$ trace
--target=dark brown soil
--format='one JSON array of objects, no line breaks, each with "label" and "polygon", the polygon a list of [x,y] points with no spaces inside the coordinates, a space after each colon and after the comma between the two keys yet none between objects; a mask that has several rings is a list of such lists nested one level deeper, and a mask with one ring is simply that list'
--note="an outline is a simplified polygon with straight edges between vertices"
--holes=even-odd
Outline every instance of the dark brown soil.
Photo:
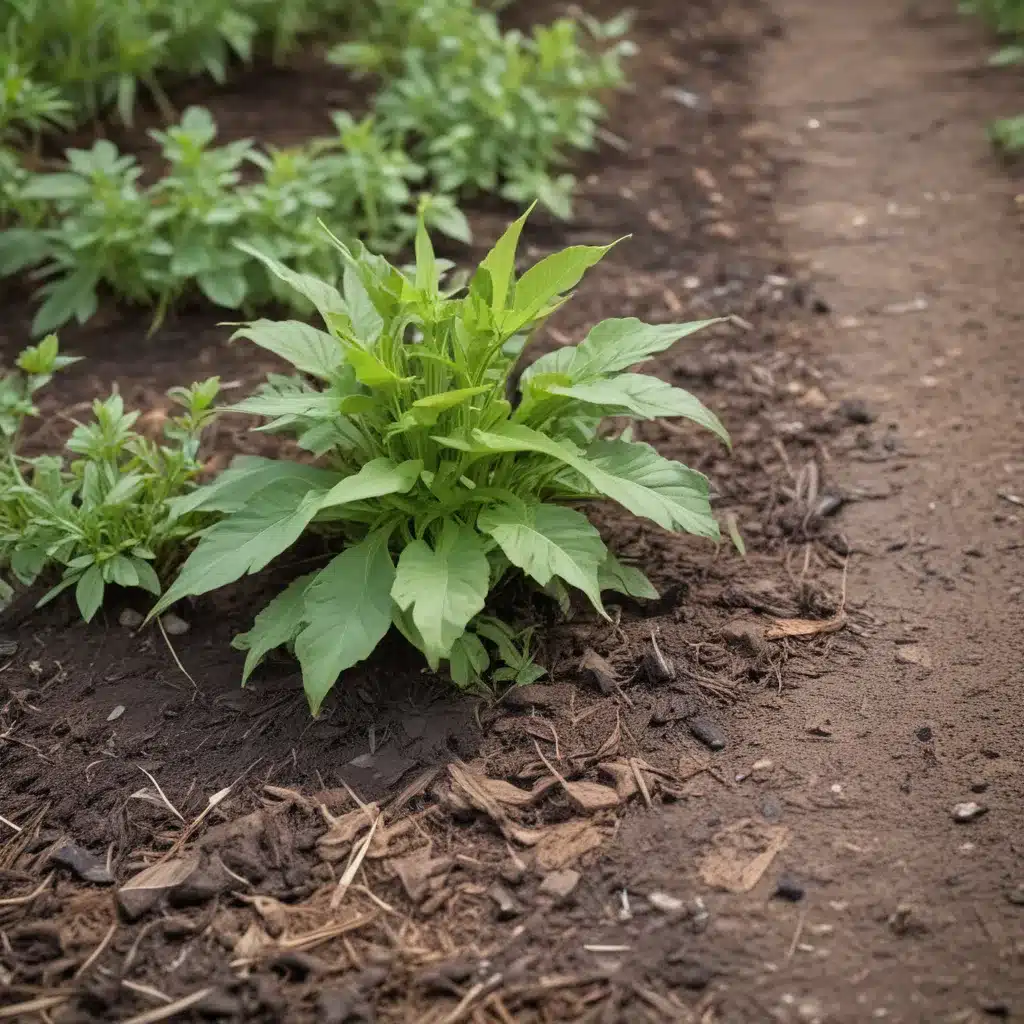
[{"label": "dark brown soil", "polygon": [[[638,12],[636,93],[617,100],[610,130],[631,144],[587,157],[575,222],[532,226],[531,254],[633,233],[588,280],[539,345],[554,345],[607,315],[678,319],[734,314],[655,367],[718,410],[735,436],[733,457],[694,431],[651,427],[646,439],[708,473],[747,542],[748,556],[662,533],[602,508],[594,513],[609,540],[660,584],[662,602],[623,606],[613,629],[584,615],[542,629],[540,654],[552,681],[491,704],[447,692],[396,642],[342,681],[320,719],[309,720],[295,665],[277,659],[243,691],[230,638],[297,567],[295,559],[266,577],[182,611],[192,628],[172,643],[107,622],[84,627],[62,606],[0,624],[18,649],[0,679],[0,1020],[465,1021],[975,1021],[1024,1013],[1020,552],[1021,436],[1021,253],[1009,182],[983,146],[982,122],[999,107],[1002,80],[982,73],[985,41],[938,0],[902,7],[777,0],[772,11],[740,0],[648,3]],[[128,400],[156,409],[166,387],[213,372],[248,388],[267,370],[201,310],[186,312],[144,344],[145,318],[110,309],[102,321],[63,334],[66,349],[90,356],[55,387],[36,445],[53,444],[70,414],[116,381]],[[281,142],[322,131],[335,73],[302,69],[246,79],[214,100],[225,133]],[[242,423],[223,423],[210,449],[213,467],[251,445]],[[14,305],[2,333],[8,354],[20,346],[30,310]],[[473,219],[481,247],[500,230],[506,212],[482,208]],[[158,861],[177,876],[141,892],[124,884]],[[956,824],[952,806],[974,800],[988,813]],[[615,673],[608,694],[596,686],[595,654]]]}]

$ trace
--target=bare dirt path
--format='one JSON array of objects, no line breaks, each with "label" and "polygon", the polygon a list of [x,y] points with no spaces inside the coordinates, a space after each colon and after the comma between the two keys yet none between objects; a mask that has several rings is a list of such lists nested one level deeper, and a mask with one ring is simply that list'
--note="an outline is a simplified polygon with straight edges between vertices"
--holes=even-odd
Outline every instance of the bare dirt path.
[{"label": "bare dirt path", "polygon": [[[719,1018],[731,1021],[967,1021],[1024,1015],[1024,705],[1022,510],[1009,496],[1024,493],[1024,291],[1024,247],[1013,209],[1013,189],[986,149],[978,127],[999,110],[991,81],[974,81],[980,38],[943,0],[906,6],[885,1],[776,0],[781,32],[766,44],[755,80],[760,135],[789,167],[777,209],[791,253],[806,257],[832,314],[813,346],[838,371],[832,397],[861,399],[876,422],[864,428],[864,446],[825,468],[845,493],[890,497],[851,503],[841,514],[852,547],[847,584],[848,605],[871,613],[860,662],[843,661],[780,701],[768,696],[744,706],[733,728],[748,740],[730,759],[739,773],[760,757],[774,761],[766,779],[720,805],[723,823],[746,813],[779,817],[791,830],[788,848],[777,860],[807,891],[800,903],[766,902],[772,883],[714,907],[711,948],[731,950],[741,969],[723,984]],[[953,806],[973,800],[988,812],[970,823],[953,822]],[[664,818],[662,841],[684,841]],[[672,885],[669,871],[643,881]]]}]

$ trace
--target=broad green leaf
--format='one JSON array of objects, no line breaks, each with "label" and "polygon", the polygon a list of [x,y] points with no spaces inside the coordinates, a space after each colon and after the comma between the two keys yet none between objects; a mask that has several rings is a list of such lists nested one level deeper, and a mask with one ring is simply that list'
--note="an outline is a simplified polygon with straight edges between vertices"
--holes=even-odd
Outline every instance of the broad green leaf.
[{"label": "broad green leaf", "polygon": [[311,573],[294,580],[283,592],[279,594],[256,616],[251,629],[245,633],[237,635],[232,642],[234,649],[246,651],[246,657],[242,675],[242,686],[246,684],[251,675],[269,652],[293,640],[302,628],[304,611],[304,596],[311,582],[317,574]]},{"label": "broad green leaf", "polygon": [[411,460],[398,464],[387,458],[379,458],[366,463],[358,472],[341,480],[317,500],[317,511],[395,493],[405,493],[413,487],[418,479],[423,467],[422,460]]},{"label": "broad green leaf", "polygon": [[244,269],[240,266],[227,265],[198,274],[196,278],[196,283],[203,294],[214,304],[231,309],[239,309],[243,306],[248,289],[248,284]]},{"label": "broad green leaf", "polygon": [[706,477],[678,463],[664,458],[648,444],[619,441],[597,441],[588,448],[583,474],[596,489],[621,504],[634,514],[648,518],[669,530],[680,530],[717,540],[720,534],[718,525],[711,512]]},{"label": "broad green leaf", "polygon": [[236,457],[228,468],[213,481],[169,503],[171,516],[177,518],[194,511],[211,511],[229,513],[239,510],[257,493],[267,487],[288,480],[303,482],[308,487],[326,491],[340,480],[340,474],[289,461],[244,455]]},{"label": "broad green leaf", "polygon": [[87,623],[91,621],[102,603],[105,587],[102,573],[98,565],[92,565],[78,580],[76,590],[76,600],[83,619]]},{"label": "broad green leaf", "polygon": [[416,288],[425,294],[432,297],[436,294],[438,283],[438,268],[433,246],[422,215],[418,222],[414,241],[415,261],[415,282]]},{"label": "broad green leaf", "polygon": [[134,555],[132,559],[138,580],[137,585],[155,596],[159,597],[162,589],[158,575],[150,562]]},{"label": "broad green leaf", "polygon": [[659,598],[660,594],[643,572],[637,568],[620,562],[610,551],[599,570],[599,582],[602,591],[613,591],[637,598],[655,600]]},{"label": "broad green leaf", "polygon": [[125,587],[133,587],[138,585],[139,577],[134,562],[128,556],[117,554],[104,565],[104,577],[106,581]]},{"label": "broad green leaf", "polygon": [[317,511],[316,500],[323,494],[304,480],[289,476],[257,492],[241,509],[207,529],[196,548],[183,565],[177,578],[150,613],[149,619],[184,596],[203,594],[231,583],[243,576],[261,570],[298,539]]},{"label": "broad green leaf", "polygon": [[488,272],[490,280],[491,300],[491,308],[496,315],[504,311],[507,299],[513,282],[516,253],[523,228],[535,204],[531,204],[528,210],[508,227],[484,259],[480,266]]},{"label": "broad green leaf", "polygon": [[41,263],[50,254],[50,243],[41,232],[23,228],[11,228],[0,232],[0,274],[4,277],[12,276],[31,266]]},{"label": "broad green leaf", "polygon": [[343,671],[368,657],[386,634],[391,624],[391,592],[396,576],[388,549],[388,535],[384,532],[371,535],[360,543],[347,549],[318,574],[306,592],[304,617],[308,623],[295,639],[295,651],[302,667],[304,688],[313,714],[318,713],[324,699]]},{"label": "broad green leaf", "polygon": [[261,262],[276,276],[308,299],[326,321],[327,315],[331,313],[347,313],[345,301],[335,287],[324,281],[311,275],[297,273],[278,261],[264,254],[254,247],[243,242],[234,242],[237,248]]},{"label": "broad green leaf", "polygon": [[254,415],[270,418],[293,417],[314,417],[327,418],[338,415],[345,400],[333,393],[302,389],[297,389],[288,393],[275,393],[271,392],[253,395],[227,408],[225,412]]},{"label": "broad green leaf", "polygon": [[647,324],[635,318],[608,319],[596,325],[578,347],[570,372],[576,381],[625,369],[669,348],[679,340],[721,320],[711,319],[681,324]]},{"label": "broad green leaf", "polygon": [[364,349],[350,348],[347,354],[348,361],[353,368],[359,382],[373,389],[392,388],[415,380],[414,377],[401,378],[375,354]]},{"label": "broad green leaf", "polygon": [[98,278],[94,271],[87,269],[79,269],[68,276],[47,286],[45,290],[47,297],[36,313],[32,325],[33,336],[43,335],[75,318],[82,324],[89,319],[96,310],[98,303],[96,290]]},{"label": "broad green leaf", "polygon": [[436,546],[432,548],[423,540],[414,541],[402,550],[391,595],[402,611],[411,612],[412,620],[424,642],[424,652],[432,669],[436,670],[440,661],[448,656],[469,622],[483,608],[488,590],[489,566],[483,543],[475,530],[446,519]]},{"label": "broad green leaf", "polygon": [[345,362],[345,353],[340,343],[331,335],[299,321],[271,321],[263,319],[241,326],[232,336],[231,341],[240,338],[245,338],[288,361],[300,371],[323,380],[329,380],[340,365]]},{"label": "broad green leaf", "polygon": [[706,477],[678,463],[663,458],[650,445],[617,441],[597,441],[584,453],[570,443],[557,441],[536,430],[517,424],[506,424],[491,431],[472,430],[468,444],[456,438],[435,438],[442,445],[487,453],[529,451],[546,454],[576,470],[596,491],[613,499],[635,514],[652,520],[668,530],[682,530],[715,539],[719,537],[718,524],[711,514]]},{"label": "broad green leaf", "polygon": [[507,333],[515,333],[519,328],[535,319],[545,308],[550,301],[575,287],[588,269],[596,264],[616,243],[605,246],[573,246],[545,258],[526,271],[516,285],[512,312],[508,315],[503,323],[503,330]]},{"label": "broad green leaf", "polygon": [[468,689],[480,680],[490,663],[490,658],[484,645],[476,634],[468,630],[454,643],[449,660],[449,668],[452,680],[460,689]]},{"label": "broad green leaf", "polygon": [[682,324],[647,324],[635,318],[605,320],[594,327],[580,345],[563,347],[540,357],[523,372],[523,383],[541,374],[556,373],[568,374],[574,382],[585,382],[633,366],[670,347],[679,340],[720,320],[712,319]]},{"label": "broad green leaf", "polygon": [[643,419],[663,417],[685,417],[710,430],[729,446],[730,442],[728,433],[718,418],[690,393],[655,377],[644,374],[623,373],[614,377],[566,386],[554,385],[543,387],[543,380],[535,380],[534,385],[550,393],[606,409],[609,414],[618,415],[625,413]]},{"label": "broad green leaf", "polygon": [[601,614],[605,614],[600,595],[598,572],[607,555],[607,550],[598,532],[584,515],[570,508],[548,504],[528,505],[505,504],[482,510],[478,518],[478,528],[495,539],[511,562],[545,587],[554,575],[583,592]]}]

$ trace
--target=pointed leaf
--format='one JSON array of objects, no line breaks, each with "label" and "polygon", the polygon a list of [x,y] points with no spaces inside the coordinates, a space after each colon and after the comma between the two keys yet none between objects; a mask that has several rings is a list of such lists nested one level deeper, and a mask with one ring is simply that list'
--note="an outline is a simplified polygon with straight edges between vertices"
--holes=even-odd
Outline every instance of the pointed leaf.
[{"label": "pointed leaf", "polygon": [[586,376],[606,374],[625,369],[671,347],[677,341],[720,320],[712,319],[680,324],[647,324],[635,318],[605,320],[593,327],[579,347],[572,371],[574,379],[579,380]]},{"label": "pointed leaf", "polygon": [[102,603],[105,587],[102,573],[97,565],[92,565],[78,580],[76,590],[76,600],[83,619],[87,623],[91,621]]},{"label": "pointed leaf", "polygon": [[372,345],[379,337],[383,328],[384,321],[371,299],[357,271],[352,265],[348,264],[345,269],[343,279],[344,293],[353,332],[357,340],[365,347]]},{"label": "pointed leaf", "polygon": [[376,355],[369,351],[352,347],[347,354],[348,362],[353,368],[359,382],[373,389],[385,388],[389,389],[416,379],[412,377],[401,378]]},{"label": "pointed leaf", "polygon": [[435,671],[440,660],[447,657],[469,622],[483,607],[488,592],[489,565],[483,544],[478,534],[472,529],[448,520],[443,525],[441,536],[433,549],[424,540],[417,540],[407,546],[401,554],[391,595],[400,608],[411,613],[412,620],[424,642],[424,653]]},{"label": "pointed leaf", "polygon": [[[690,393],[649,375],[624,373],[614,377],[566,386],[552,385],[544,388],[547,392],[606,409],[610,415],[628,414],[643,419],[663,417],[685,417],[710,430],[729,446],[729,435],[718,418]],[[541,381],[537,381],[535,386],[542,387]]]},{"label": "pointed leaf", "polygon": [[372,534],[359,544],[347,549],[318,574],[306,593],[304,614],[308,624],[296,638],[295,651],[302,667],[304,688],[313,714],[318,713],[324,699],[343,671],[368,657],[391,626],[391,591],[396,576],[388,549],[388,534],[382,533]]},{"label": "pointed leaf", "polygon": [[243,687],[253,672],[269,652],[293,640],[302,628],[304,612],[304,597],[308,587],[317,574],[311,573],[294,580],[282,593],[277,595],[255,618],[252,629],[235,637],[231,646],[247,652],[242,675]]},{"label": "pointed leaf", "polygon": [[496,540],[510,561],[545,587],[554,575],[585,593],[599,612],[604,615],[597,572],[607,556],[607,550],[598,532],[584,515],[570,508],[544,504],[528,506],[505,504],[483,510],[478,517],[478,528]]},{"label": "pointed leaf", "polygon": [[588,448],[584,476],[601,492],[614,499],[635,514],[649,518],[668,530],[680,530],[718,540],[719,526],[711,513],[707,478],[679,463],[665,458],[648,444],[619,441],[597,441]]},{"label": "pointed leaf", "polygon": [[606,560],[599,570],[599,583],[602,591],[613,591],[637,598],[655,600],[659,598],[660,594],[643,572],[637,568],[620,562],[614,555],[609,552]]},{"label": "pointed leaf", "polygon": [[273,321],[262,319],[242,326],[233,334],[231,339],[244,338],[286,360],[302,372],[327,381],[341,364],[345,362],[345,354],[340,343],[331,335],[299,321]]},{"label": "pointed leaf", "polygon": [[491,431],[473,430],[468,444],[456,438],[435,438],[440,444],[488,453],[530,451],[546,454],[576,470],[597,491],[618,502],[635,514],[651,519],[667,530],[682,530],[715,539],[719,537],[718,525],[711,514],[706,477],[680,464],[663,458],[650,445],[620,441],[600,441],[593,444],[585,454],[569,442],[555,440],[536,430],[517,424],[505,424]]},{"label": "pointed leaf", "polygon": [[682,324],[647,324],[635,318],[607,319],[594,327],[579,346],[566,346],[540,357],[524,371],[523,382],[539,374],[556,372],[569,374],[574,382],[582,382],[625,369],[669,348],[679,340],[721,320],[712,319]]},{"label": "pointed leaf", "polygon": [[162,589],[158,575],[150,562],[133,555],[133,563],[137,577],[137,586],[158,597]]},{"label": "pointed leaf", "polygon": [[535,319],[545,308],[550,301],[570,290],[578,283],[586,271],[597,263],[616,243],[605,246],[573,246],[545,258],[529,269],[520,279],[515,288],[513,310],[503,323],[503,330],[507,333],[515,333],[519,328]]},{"label": "pointed leaf", "polygon": [[506,300],[510,292],[514,274],[515,256],[522,230],[535,204],[532,204],[528,210],[508,227],[484,259],[480,266],[488,272],[490,281],[491,299],[491,308],[496,315],[505,309]]},{"label": "pointed leaf", "polygon": [[323,493],[302,479],[286,478],[261,490],[240,509],[207,530],[196,548],[183,565],[177,578],[150,613],[151,618],[184,596],[203,594],[236,581],[243,575],[259,571],[298,539],[317,511],[317,500]]},{"label": "pointed leaf", "polygon": [[264,254],[257,249],[243,242],[234,242],[237,248],[258,260],[276,276],[308,299],[317,309],[326,322],[327,315],[331,313],[346,313],[346,305],[340,293],[331,285],[311,275],[297,273],[278,261]]},{"label": "pointed leaf", "polygon": [[358,472],[341,480],[317,501],[318,511],[350,503],[391,494],[407,492],[416,484],[424,464],[419,460],[411,460],[398,464],[387,458],[379,458],[366,463]]},{"label": "pointed leaf", "polygon": [[237,456],[228,468],[212,482],[170,502],[170,513],[175,519],[194,511],[234,512],[241,508],[258,492],[272,485],[281,484],[287,480],[300,481],[310,487],[326,491],[340,480],[338,473],[284,460],[278,460],[255,456]]}]

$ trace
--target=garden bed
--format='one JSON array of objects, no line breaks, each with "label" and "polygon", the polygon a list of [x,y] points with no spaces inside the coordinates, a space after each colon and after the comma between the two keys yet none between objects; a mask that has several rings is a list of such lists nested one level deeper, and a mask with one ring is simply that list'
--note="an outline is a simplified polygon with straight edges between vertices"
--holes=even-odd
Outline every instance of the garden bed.
[{"label": "garden bed", "polygon": [[[610,547],[644,567],[664,596],[657,603],[623,601],[611,625],[585,613],[543,627],[537,652],[553,683],[511,693],[495,704],[459,695],[425,672],[411,650],[391,638],[369,662],[345,674],[318,719],[310,720],[296,665],[283,655],[264,666],[245,690],[238,688],[242,660],[229,641],[316,550],[281,558],[272,573],[177,609],[190,628],[171,637],[118,624],[127,596],[86,627],[65,603],[0,623],[9,650],[0,718],[0,813],[20,828],[0,848],[0,923],[9,940],[0,955],[6,990],[0,1010],[22,1001],[54,1020],[126,1020],[162,1008],[219,1020],[637,1020],[682,1013],[682,995],[709,982],[685,964],[615,979],[569,948],[572,872],[590,870],[630,807],[686,800],[693,780],[729,787],[712,760],[733,704],[771,688],[784,695],[793,670],[811,674],[819,657],[857,658],[857,611],[846,607],[841,574],[849,545],[830,518],[841,501],[809,467],[827,451],[891,457],[862,408],[830,404],[822,392],[825,369],[808,362],[803,334],[826,308],[782,250],[771,207],[777,175],[751,124],[747,55],[774,25],[760,12],[730,5],[650,1],[635,21],[634,92],[616,98],[608,130],[629,148],[607,144],[577,167],[581,184],[571,224],[538,217],[525,236],[530,259],[571,244],[598,244],[629,233],[544,333],[542,347],[573,339],[604,316],[636,316],[652,322],[730,316],[657,361],[656,374],[697,394],[733,432],[734,457],[691,428],[644,426],[642,437],[712,478],[719,516],[734,518],[749,554],[666,533],[602,509],[595,519]],[[84,327],[62,332],[63,350],[88,357],[53,384],[30,449],[46,447],[114,380],[127,401],[158,417],[168,387],[214,373],[245,394],[275,365],[227,339],[210,309],[183,309],[146,340],[147,316],[108,307]],[[352,95],[343,74],[299,67],[251,72],[208,99],[225,135],[285,144],[322,130],[326,109]],[[178,867],[179,882],[115,898],[109,885],[88,885],[75,858],[88,849],[94,879],[107,873],[121,885],[156,861]],[[211,436],[210,469],[253,444],[240,417],[225,417]],[[508,220],[508,209],[485,203],[469,213],[480,255]],[[33,310],[10,293],[3,332],[8,354],[21,345]],[[770,641],[742,627],[752,611],[777,621]],[[650,940],[653,961],[680,945],[675,932]],[[679,927],[699,928],[699,906],[675,907]],[[672,848],[650,852],[670,868]]]}]

